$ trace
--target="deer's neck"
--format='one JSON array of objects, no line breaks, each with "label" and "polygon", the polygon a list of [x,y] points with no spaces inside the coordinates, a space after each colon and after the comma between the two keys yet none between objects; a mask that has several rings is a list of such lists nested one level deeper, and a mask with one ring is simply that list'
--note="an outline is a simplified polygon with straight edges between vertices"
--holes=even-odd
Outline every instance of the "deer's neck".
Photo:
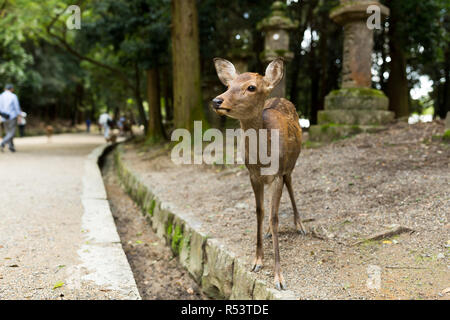
[{"label": "deer's neck", "polygon": [[259,114],[257,117],[243,120],[240,120],[241,128],[242,129],[245,131],[249,129],[255,129],[257,133],[258,131],[258,130],[263,128],[263,121],[262,114]]}]

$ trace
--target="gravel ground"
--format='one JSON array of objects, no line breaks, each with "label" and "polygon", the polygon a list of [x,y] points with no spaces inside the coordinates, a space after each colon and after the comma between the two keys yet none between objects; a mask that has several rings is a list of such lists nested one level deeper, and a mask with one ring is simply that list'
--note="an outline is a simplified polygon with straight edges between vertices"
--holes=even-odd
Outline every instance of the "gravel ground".
[{"label": "gravel ground", "polygon": [[115,172],[112,155],[107,155],[102,171],[110,205],[121,240],[123,248],[126,254],[131,267],[142,299],[174,299],[191,300],[206,299],[199,289],[196,283],[174,258],[171,251],[153,232],[142,215],[141,211],[121,187]]},{"label": "gravel ground", "polygon": [[81,225],[84,210],[81,202],[82,184],[85,158],[94,148],[105,142],[101,135],[74,134],[54,135],[49,143],[46,136],[14,139],[18,152],[13,154],[8,151],[0,154],[0,188],[0,299],[118,299],[123,297],[116,292],[87,281],[82,282],[71,288],[67,284],[67,279],[74,275],[69,271],[81,263],[77,252],[85,241]]},{"label": "gravel ground", "polygon": [[[283,193],[280,209],[280,248],[282,269],[289,288],[305,299],[450,299],[450,267],[449,263],[450,231],[449,217],[450,213],[450,146],[433,139],[434,135],[443,134],[445,128],[441,122],[411,125],[397,123],[384,132],[370,135],[363,134],[325,146],[303,150],[293,174],[294,191],[299,209],[305,219],[315,219],[305,224],[311,232],[306,237],[294,233],[292,211],[287,192]],[[141,144],[127,144],[124,159],[133,170],[139,173],[145,182],[162,201],[171,203],[175,212],[185,212],[198,221],[201,230],[220,241],[250,265],[255,252],[256,222],[254,211],[254,199],[246,170],[236,166],[176,165],[171,162],[167,148],[149,148]],[[352,245],[357,241],[389,229],[395,224],[414,229],[414,233],[401,235],[379,241],[366,241],[359,245]],[[273,252],[270,238],[264,241],[265,265],[258,276],[272,284]],[[367,282],[373,265],[381,271],[381,288],[369,290]]]}]

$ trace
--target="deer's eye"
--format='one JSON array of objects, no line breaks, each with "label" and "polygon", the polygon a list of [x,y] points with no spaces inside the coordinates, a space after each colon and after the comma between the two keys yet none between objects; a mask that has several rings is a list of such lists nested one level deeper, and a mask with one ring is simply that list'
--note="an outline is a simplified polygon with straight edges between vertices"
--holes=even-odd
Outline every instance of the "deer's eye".
[{"label": "deer's eye", "polygon": [[248,87],[247,90],[251,92],[252,92],[256,91],[256,87],[252,85]]}]

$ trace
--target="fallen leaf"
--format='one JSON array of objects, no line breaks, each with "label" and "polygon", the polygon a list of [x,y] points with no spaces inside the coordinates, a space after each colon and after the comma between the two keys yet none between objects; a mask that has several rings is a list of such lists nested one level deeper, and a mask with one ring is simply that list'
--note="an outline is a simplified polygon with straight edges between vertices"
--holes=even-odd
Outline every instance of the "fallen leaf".
[{"label": "fallen leaf", "polygon": [[11,264],[13,265],[9,265],[8,267],[20,267],[16,264]]},{"label": "fallen leaf", "polygon": [[382,244],[392,244],[392,241],[388,240],[386,240],[382,242],[384,243]]},{"label": "fallen leaf", "polygon": [[59,281],[54,285],[53,289],[55,289],[63,286],[64,284],[64,282],[60,281]]}]

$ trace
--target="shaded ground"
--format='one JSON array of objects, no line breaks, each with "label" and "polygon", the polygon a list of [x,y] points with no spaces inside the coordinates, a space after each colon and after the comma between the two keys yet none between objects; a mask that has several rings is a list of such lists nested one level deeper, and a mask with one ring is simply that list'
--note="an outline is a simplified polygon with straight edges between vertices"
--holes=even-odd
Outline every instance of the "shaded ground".
[{"label": "shaded ground", "polygon": [[102,170],[112,213],[120,236],[123,248],[126,254],[131,267],[142,299],[181,299],[188,300],[205,298],[194,281],[190,278],[188,274],[173,257],[171,250],[156,236],[146,222],[140,210],[120,186],[114,167],[112,155],[108,155]]},{"label": "shaded ground", "polygon": [[[400,122],[386,131],[371,135],[365,134],[318,148],[303,150],[293,174],[294,189],[297,202],[304,219],[315,219],[305,225],[316,233],[302,237],[294,232],[292,211],[288,195],[284,190],[280,210],[280,246],[282,270],[289,288],[305,299],[449,299],[450,283],[449,249],[450,245],[450,150],[449,145],[433,139],[433,135],[444,134],[443,123],[434,122],[409,126]],[[175,212],[186,212],[198,222],[202,231],[226,244],[238,257],[242,257],[250,268],[255,249],[256,218],[254,212],[254,198],[246,170],[237,166],[176,165],[171,162],[168,149],[147,147],[139,144],[127,144],[124,159],[128,166],[140,175],[151,189],[162,201],[171,203]],[[366,241],[359,245],[352,245],[357,241],[388,229],[394,225],[403,225],[416,231],[411,234],[405,234],[378,241]],[[265,265],[258,276],[272,284],[273,254],[271,240],[267,238],[264,242]],[[368,289],[368,270],[372,265],[381,269],[381,286],[380,290]],[[266,227],[268,214],[266,201]]]}]

